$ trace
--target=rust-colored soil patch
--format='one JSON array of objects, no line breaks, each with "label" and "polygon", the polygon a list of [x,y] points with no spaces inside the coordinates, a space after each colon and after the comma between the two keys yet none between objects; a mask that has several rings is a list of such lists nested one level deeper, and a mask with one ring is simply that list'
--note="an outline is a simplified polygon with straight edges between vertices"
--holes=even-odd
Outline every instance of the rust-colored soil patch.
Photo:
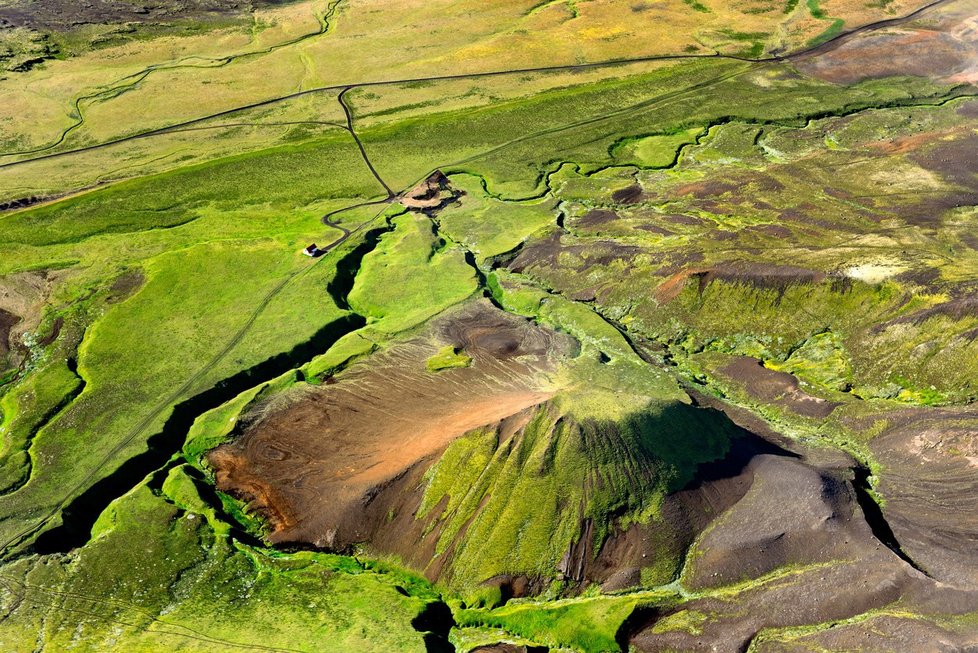
[{"label": "rust-colored soil patch", "polygon": [[687,280],[693,276],[706,273],[710,268],[690,268],[676,273],[672,275],[660,284],[654,291],[654,296],[657,302],[661,304],[667,303],[675,299],[685,287]]},{"label": "rust-colored soil patch", "polygon": [[[496,423],[552,396],[546,375],[574,348],[573,340],[479,302],[436,321],[426,333],[374,355],[323,386],[298,389],[287,394],[236,441],[212,451],[208,459],[216,471],[218,488],[246,498],[271,524],[270,541],[277,543],[305,543],[341,551],[367,538],[373,527],[365,517],[367,505],[377,493],[441,452],[453,439],[476,427]],[[424,363],[446,343],[462,349],[474,360],[471,366],[430,373]]]}]

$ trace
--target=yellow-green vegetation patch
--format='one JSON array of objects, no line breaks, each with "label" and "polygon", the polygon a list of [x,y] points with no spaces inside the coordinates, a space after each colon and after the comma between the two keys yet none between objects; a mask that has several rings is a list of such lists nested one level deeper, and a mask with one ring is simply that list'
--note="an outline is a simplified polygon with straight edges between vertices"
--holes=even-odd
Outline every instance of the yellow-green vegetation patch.
[{"label": "yellow-green vegetation patch", "polygon": [[652,628],[652,632],[657,633],[663,633],[678,630],[682,630],[695,635],[701,634],[703,625],[710,618],[707,614],[694,610],[681,610],[663,618],[656,622]]},{"label": "yellow-green vegetation patch", "polygon": [[532,602],[516,602],[494,609],[469,609],[456,611],[456,620],[462,628],[472,626],[498,628],[541,645],[591,653],[618,652],[622,649],[615,637],[624,622],[643,601],[640,597],[599,597],[560,601],[552,603]]},{"label": "yellow-green vegetation patch", "polygon": [[683,146],[696,142],[699,137],[706,133],[703,128],[692,128],[669,134],[656,134],[644,136],[632,137],[616,143],[612,148],[612,154],[618,163],[633,165],[643,168],[664,168],[672,166],[677,161]]},{"label": "yellow-green vegetation patch", "polygon": [[416,326],[434,315],[472,295],[478,287],[474,269],[466,263],[462,249],[439,236],[431,220],[420,214],[408,213],[392,219],[394,230],[382,236],[377,248],[364,257],[353,288],[349,295],[349,303],[357,312],[375,322],[375,328],[391,334]]},{"label": "yellow-green vegetation patch", "polygon": [[225,538],[230,534],[231,530],[228,524],[220,520],[215,508],[202,499],[193,480],[187,473],[185,465],[180,465],[171,469],[167,475],[161,487],[161,492],[172,502],[188,513],[203,516],[217,538]]},{"label": "yellow-green vegetation patch", "polygon": [[9,490],[16,484],[25,480],[30,472],[30,461],[27,449],[32,438],[53,419],[75,397],[82,387],[82,381],[70,368],[65,359],[53,359],[30,373],[14,387],[0,396],[0,436],[2,440],[0,452],[0,489]]},{"label": "yellow-green vegetation patch", "polygon": [[371,353],[377,348],[377,344],[368,336],[369,330],[359,330],[345,335],[330,347],[328,351],[314,358],[301,368],[303,375],[313,384],[341,370],[353,362]]},{"label": "yellow-green vegetation patch", "polygon": [[472,362],[472,358],[462,350],[451,345],[446,345],[426,361],[426,367],[429,372],[437,372],[448,369],[468,367]]},{"label": "yellow-green vegetation patch", "polygon": [[518,636],[501,628],[481,626],[466,626],[453,628],[451,632],[450,639],[457,653],[468,653],[482,647],[505,643],[517,646],[525,646],[530,647],[539,645],[538,643],[526,638]]},{"label": "yellow-green vegetation patch", "polygon": [[766,361],[765,365],[772,369],[793,374],[812,384],[839,391],[846,391],[851,387],[852,367],[843,343],[840,337],[831,331],[827,331],[813,335],[799,346],[791,351],[790,355],[783,362]]},{"label": "yellow-green vegetation patch", "polygon": [[517,203],[502,201],[487,194],[480,178],[465,174],[454,174],[451,178],[451,184],[463,193],[458,207],[450,207],[439,215],[440,228],[447,235],[478,255],[480,259],[486,259],[512,250],[534,233],[554,224],[556,217],[555,201],[549,197]]}]

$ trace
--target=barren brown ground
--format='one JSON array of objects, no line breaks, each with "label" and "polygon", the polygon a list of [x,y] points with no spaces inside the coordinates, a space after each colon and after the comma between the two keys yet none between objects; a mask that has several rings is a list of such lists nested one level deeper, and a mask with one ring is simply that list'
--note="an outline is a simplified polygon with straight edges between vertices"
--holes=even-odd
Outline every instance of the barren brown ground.
[{"label": "barren brown ground", "polygon": [[9,361],[11,365],[18,365],[22,347],[19,346],[23,334],[36,328],[41,321],[42,315],[51,287],[60,275],[56,272],[41,271],[43,272],[26,272],[6,276],[0,284],[0,367],[2,367],[3,357],[9,355],[16,360]]},{"label": "barren brown ground", "polygon": [[[717,588],[753,581],[730,601],[720,597],[691,600],[676,610],[657,610],[633,626],[630,644],[640,651],[759,651],[782,653],[808,651],[969,651],[978,644],[973,628],[951,626],[946,619],[978,610],[973,561],[976,526],[972,502],[978,477],[974,456],[976,418],[973,411],[951,410],[934,412],[914,409],[887,415],[892,426],[872,444],[885,469],[881,489],[887,498],[884,511],[903,548],[922,569],[916,569],[880,541],[868,523],[852,482],[852,458],[828,449],[811,449],[779,438],[750,413],[697,394],[707,404],[722,408],[739,425],[755,428],[780,446],[788,446],[798,457],[759,452],[734,476],[712,480],[669,498],[673,503],[682,499],[681,514],[692,519],[712,514],[694,528],[699,534],[683,574],[684,585],[690,589]],[[870,616],[789,641],[755,641],[759,632],[847,620],[869,612]],[[707,617],[694,629],[657,627],[678,610]],[[908,610],[920,616],[903,617]]]},{"label": "barren brown ground", "polygon": [[11,328],[15,326],[20,321],[19,317],[0,308],[0,366],[5,362],[4,360],[10,349],[9,337]]},{"label": "barren brown ground", "polygon": [[[421,462],[437,455],[455,438],[476,427],[496,423],[551,397],[547,374],[574,348],[571,339],[500,311],[482,301],[436,319],[425,332],[373,356],[320,387],[310,387],[288,394],[283,405],[257,421],[236,441],[213,451],[208,459],[217,471],[218,488],[250,499],[252,506],[268,517],[272,528],[270,539],[278,543],[304,543],[341,550],[365,538],[371,526],[363,511],[376,493]],[[430,372],[424,363],[446,343],[461,349],[474,360],[470,367]]]},{"label": "barren brown ground", "polygon": [[902,411],[887,416],[890,426],[870,444],[884,469],[880,489],[886,499],[884,512],[903,548],[932,576],[948,584],[978,591],[978,569],[975,546],[978,541],[978,513],[975,509],[975,497],[978,492],[978,411],[971,409],[918,409]]},{"label": "barren brown ground", "polygon": [[448,179],[441,171],[434,171],[429,177],[407,192],[400,199],[400,203],[410,209],[432,210],[440,208],[457,197],[456,191],[452,188]]},{"label": "barren brown ground", "polygon": [[728,376],[744,386],[750,394],[766,402],[774,403],[802,416],[818,418],[825,418],[840,404],[813,396],[801,390],[798,379],[791,374],[765,368],[757,359],[740,356],[721,370],[721,374]]},{"label": "barren brown ground", "polygon": [[905,75],[914,75],[967,83],[978,82],[978,4],[973,0],[961,0],[927,12],[917,20],[908,24],[856,36],[830,51],[799,59],[797,63],[800,70],[829,81],[846,84],[869,78]]}]

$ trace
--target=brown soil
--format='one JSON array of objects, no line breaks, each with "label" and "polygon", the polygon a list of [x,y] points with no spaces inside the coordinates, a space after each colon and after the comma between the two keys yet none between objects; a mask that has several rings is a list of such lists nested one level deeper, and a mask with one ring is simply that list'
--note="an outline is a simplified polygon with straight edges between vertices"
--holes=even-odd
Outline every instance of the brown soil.
[{"label": "brown soil", "polygon": [[20,321],[20,317],[9,312],[0,309],[0,370],[4,369],[4,365],[6,357],[11,348],[9,341],[10,330]]},{"label": "brown soil", "polygon": [[459,197],[460,193],[451,187],[450,180],[440,171],[435,171],[428,178],[406,193],[400,198],[400,202],[405,208],[423,210],[435,210],[441,208],[454,201]]},{"label": "brown soil", "polygon": [[[869,445],[883,470],[880,490],[885,499],[884,515],[902,549],[925,573],[917,570],[878,540],[856,496],[850,468],[855,461],[823,449],[808,450],[792,443],[800,458],[759,454],[753,458],[740,475],[748,490],[728,493],[727,502],[697,541],[684,573],[684,584],[692,588],[718,587],[760,577],[774,570],[794,565],[795,572],[738,593],[736,600],[704,599],[684,603],[682,609],[703,613],[708,617],[696,631],[664,628],[668,610],[633,631],[629,642],[639,651],[763,651],[771,653],[800,653],[814,650],[903,652],[910,651],[969,650],[978,643],[978,634],[972,626],[959,628],[925,619],[882,615],[779,642],[776,637],[751,644],[760,630],[842,620],[899,602],[907,611],[927,615],[971,614],[978,609],[978,576],[974,562],[974,542],[978,540],[978,518],[972,506],[978,486],[978,412],[966,409],[912,409],[866,417],[864,428],[883,419],[891,425]],[[727,407],[725,412],[741,425],[758,419],[740,409]]]},{"label": "brown soil", "polygon": [[906,75],[918,76],[955,82],[978,82],[978,35],[972,2],[962,1],[943,5],[940,9],[926,14],[912,24],[858,35],[827,52],[820,52],[795,61],[800,71],[834,83],[850,84],[864,79]]},{"label": "brown soil", "polygon": [[978,136],[970,125],[965,129],[956,131],[935,134],[931,140],[931,146],[917,149],[909,157],[930,171],[936,172],[951,183],[972,191],[978,191]]},{"label": "brown soil", "polygon": [[665,215],[657,216],[657,218],[674,224],[695,227],[703,227],[708,223],[703,219],[691,216],[678,214],[673,214],[671,215]]},{"label": "brown soil", "polygon": [[[896,138],[884,141],[872,141],[861,144],[862,147],[888,155],[905,154],[916,151],[943,135],[942,133],[926,132]],[[826,189],[832,196],[847,200],[850,194],[844,191]]]},{"label": "brown soil", "polygon": [[614,191],[611,196],[613,201],[618,204],[627,205],[638,203],[642,200],[643,193],[643,189],[639,184],[634,184],[625,188]]},{"label": "brown soil", "polygon": [[746,235],[757,234],[777,239],[781,241],[786,241],[792,238],[793,234],[789,228],[779,225],[758,225],[746,228],[743,232]]},{"label": "brown soil", "polygon": [[19,364],[24,353],[21,347],[14,346],[25,332],[36,329],[40,323],[45,304],[52,287],[63,273],[40,271],[13,274],[0,279],[0,357],[8,357],[7,363],[14,367]]},{"label": "brown soil", "polygon": [[719,373],[730,378],[745,389],[751,396],[761,401],[774,404],[806,417],[825,418],[840,404],[809,395],[800,389],[799,380],[791,374],[765,368],[759,360],[738,355],[731,363],[720,369]]},{"label": "brown soil", "polygon": [[602,209],[592,209],[579,218],[575,220],[575,225],[582,228],[586,228],[598,226],[619,220],[619,217],[615,212]]},{"label": "brown soil", "polygon": [[964,102],[960,105],[956,112],[959,116],[974,118],[978,117],[978,101],[972,99]]},{"label": "brown soil", "polygon": [[[876,538],[856,497],[848,459],[820,460],[821,452],[803,450],[801,459],[764,454],[753,458],[740,476],[747,489],[717,516],[698,539],[683,574],[684,584],[693,589],[720,587],[762,577],[776,569],[793,568],[795,572],[739,592],[736,600],[704,599],[684,603],[683,608],[708,615],[698,630],[652,628],[665,614],[630,637],[638,651],[745,651],[760,630],[841,620],[900,601],[912,612],[964,614],[978,609],[978,593],[963,587],[963,580],[937,582],[918,572]],[[966,636],[939,629],[922,619],[896,625],[889,646],[827,650],[938,650],[928,647],[936,634],[948,642],[973,642],[975,633]],[[864,641],[867,634],[857,626],[832,642]],[[935,557],[947,548],[934,524],[927,524],[934,530]],[[817,647],[781,648],[758,648],[770,652],[824,650]],[[895,642],[928,642],[928,646],[899,648]]]},{"label": "brown soil", "polygon": [[838,470],[818,468],[800,461],[778,456],[764,455],[751,460],[749,472],[752,476],[750,490],[725,514],[721,516],[697,543],[693,563],[686,571],[685,581],[693,588],[717,587],[734,583],[745,578],[756,578],[788,565],[846,559],[877,551],[879,546],[863,516],[850,482],[851,474],[848,469]]},{"label": "brown soil", "polygon": [[124,273],[117,277],[110,286],[110,293],[107,299],[108,303],[115,303],[123,301],[131,296],[142,287],[145,282],[145,275],[139,270],[133,270]]},{"label": "brown soil", "polygon": [[708,200],[730,192],[739,190],[741,187],[738,183],[727,182],[711,179],[694,182],[681,185],[674,188],[672,194],[679,197],[684,196],[691,195],[696,198]]},{"label": "brown soil", "polygon": [[[761,577],[784,566],[793,566],[796,572],[740,592],[735,601],[704,599],[687,602],[682,608],[708,615],[699,630],[652,628],[665,614],[633,634],[630,641],[639,651],[744,651],[760,630],[846,619],[903,598],[923,610],[966,611],[978,605],[978,595],[948,591],[908,565],[875,537],[855,496],[849,459],[833,456],[823,460],[820,450],[802,451],[802,458],[767,454],[755,455],[735,479],[726,480],[726,487],[705,485],[705,496],[719,497],[718,509],[714,520],[706,527],[697,524],[696,531],[702,532],[687,560],[683,584],[694,589],[719,587]],[[686,509],[683,514],[696,515],[698,511]]]},{"label": "brown soil", "polygon": [[[436,320],[425,334],[395,345],[335,378],[335,383],[290,392],[234,442],[212,451],[208,459],[217,472],[218,488],[245,497],[270,521],[272,543],[298,542],[338,550],[369,539],[390,514],[373,515],[378,522],[371,522],[369,503],[391,489],[394,504],[378,500],[378,505],[399,505],[419,481],[419,474],[453,439],[474,428],[498,423],[550,398],[546,375],[574,346],[570,339],[479,302]],[[431,373],[424,364],[445,343],[465,351],[473,360],[472,366]],[[400,542],[409,554],[418,541]]]},{"label": "brown soil", "polygon": [[883,468],[880,490],[886,501],[883,511],[903,549],[932,576],[950,585],[978,590],[978,567],[975,563],[975,544],[978,540],[978,513],[974,508],[974,498],[978,492],[978,412],[974,409],[915,409],[887,415],[890,427],[871,442],[871,448]]},{"label": "brown soil", "polygon": [[590,241],[585,244],[565,244],[563,240],[564,234],[560,232],[554,232],[551,236],[534,242],[524,247],[516,258],[511,261],[507,266],[511,271],[520,273],[526,270],[539,267],[550,271],[564,269],[586,270],[593,266],[606,266],[614,262],[620,262],[629,267],[635,257],[644,251],[641,247],[619,243],[613,240],[598,240]]},{"label": "brown soil", "polygon": [[663,236],[670,236],[675,234],[668,230],[656,225],[648,224],[644,224],[640,225],[636,225],[634,229]]}]

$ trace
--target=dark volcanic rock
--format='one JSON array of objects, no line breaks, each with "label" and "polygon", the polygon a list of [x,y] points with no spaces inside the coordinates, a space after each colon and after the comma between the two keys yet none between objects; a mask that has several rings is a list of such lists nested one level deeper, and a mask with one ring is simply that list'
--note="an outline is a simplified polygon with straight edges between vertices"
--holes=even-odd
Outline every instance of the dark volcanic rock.
[{"label": "dark volcanic rock", "polygon": [[713,523],[697,544],[692,563],[686,572],[686,581],[692,588],[720,586],[763,575],[785,566],[856,558],[880,552],[881,544],[873,535],[858,505],[848,470],[819,469],[795,460],[766,455],[754,459],[751,463],[753,482],[750,489],[739,502]]},{"label": "dark volcanic rock", "polygon": [[931,576],[950,585],[978,591],[978,555],[975,544],[978,540],[978,513],[975,509],[975,498],[978,494],[978,411],[946,409],[930,410],[916,409],[890,416],[891,427],[871,442],[871,447],[883,467],[880,490],[885,500],[884,513],[905,553]]},{"label": "dark volcanic rock", "polygon": [[973,651],[978,644],[978,635],[952,631],[927,620],[885,615],[854,623],[834,625],[812,634],[788,641],[765,641],[753,649],[760,653],[800,653],[812,651],[828,652],[870,651],[878,653],[939,652]]},{"label": "dark volcanic rock", "polygon": [[0,309],[0,369],[3,368],[4,359],[6,355],[10,350],[9,336],[11,328],[20,321],[19,317],[9,312]]}]

